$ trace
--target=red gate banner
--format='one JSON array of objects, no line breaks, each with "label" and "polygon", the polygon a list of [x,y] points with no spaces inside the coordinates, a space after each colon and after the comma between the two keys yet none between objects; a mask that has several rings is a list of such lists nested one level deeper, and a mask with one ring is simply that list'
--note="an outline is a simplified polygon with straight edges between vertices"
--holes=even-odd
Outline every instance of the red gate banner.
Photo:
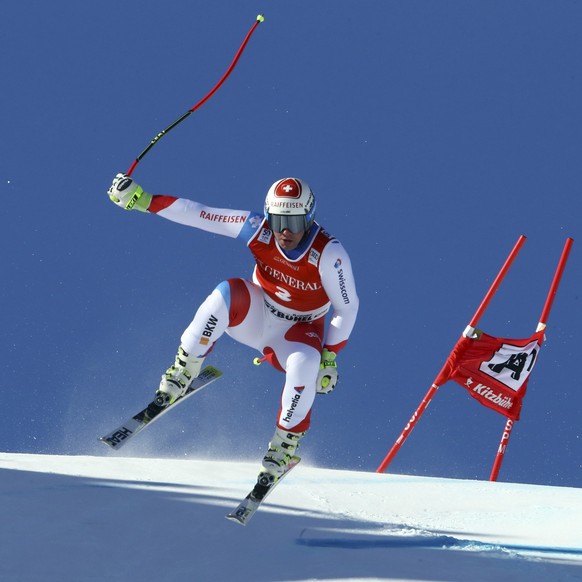
[{"label": "red gate banner", "polygon": [[439,388],[451,379],[468,391],[471,396],[485,406],[507,417],[506,424],[490,478],[494,482],[497,478],[514,421],[519,420],[523,399],[526,393],[528,381],[536,362],[544,339],[544,332],[551,309],[573,242],[570,237],[566,240],[535,334],[526,339],[507,339],[490,336],[476,329],[478,323],[526,239],[521,235],[502,267],[463,334],[454,347],[441,370],[402,432],[376,471],[384,472],[424,413]]},{"label": "red gate banner", "polygon": [[540,331],[526,339],[513,339],[497,338],[478,331],[473,337],[462,336],[451,353],[441,374],[435,383],[440,385],[450,379],[456,382],[467,390],[471,396],[487,407],[513,420],[519,420],[522,402],[526,392],[529,377],[537,360],[544,337],[544,332]]}]

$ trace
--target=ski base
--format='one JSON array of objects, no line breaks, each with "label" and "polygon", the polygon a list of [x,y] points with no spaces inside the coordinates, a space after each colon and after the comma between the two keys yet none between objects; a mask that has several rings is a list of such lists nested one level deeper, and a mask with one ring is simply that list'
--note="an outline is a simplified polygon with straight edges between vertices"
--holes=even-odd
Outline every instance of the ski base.
[{"label": "ski base", "polygon": [[99,438],[99,440],[113,449],[118,450],[153,422],[162,416],[170,410],[181,403],[189,397],[217,379],[222,375],[221,371],[211,366],[207,366],[201,372],[197,378],[195,378],[185,394],[177,399],[172,403],[165,406],[161,406],[156,403],[157,397],[145,408],[129,419],[110,433]]},{"label": "ski base", "polygon": [[286,471],[276,479],[271,475],[265,472],[260,474],[257,483],[251,491],[233,511],[225,516],[228,519],[245,526],[250,520],[268,496],[284,478],[300,461],[300,457],[293,457]]}]

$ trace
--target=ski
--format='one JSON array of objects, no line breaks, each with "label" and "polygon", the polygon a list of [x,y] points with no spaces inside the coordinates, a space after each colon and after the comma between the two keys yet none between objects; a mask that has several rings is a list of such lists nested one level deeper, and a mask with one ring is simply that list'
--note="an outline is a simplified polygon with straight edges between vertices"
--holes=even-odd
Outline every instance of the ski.
[{"label": "ski", "polygon": [[261,473],[255,486],[251,491],[233,511],[225,516],[228,519],[242,525],[246,525],[268,496],[283,479],[300,461],[300,457],[292,457],[287,469],[282,475],[276,478],[271,474],[267,472]]},{"label": "ski", "polygon": [[172,404],[166,405],[161,405],[155,401],[159,398],[156,398],[145,408],[122,424],[110,433],[99,438],[99,440],[115,450],[119,449],[153,422],[181,403],[189,397],[217,379],[222,375],[221,371],[211,366],[207,366],[201,372],[198,377],[193,380],[186,393],[182,396],[176,399]]}]

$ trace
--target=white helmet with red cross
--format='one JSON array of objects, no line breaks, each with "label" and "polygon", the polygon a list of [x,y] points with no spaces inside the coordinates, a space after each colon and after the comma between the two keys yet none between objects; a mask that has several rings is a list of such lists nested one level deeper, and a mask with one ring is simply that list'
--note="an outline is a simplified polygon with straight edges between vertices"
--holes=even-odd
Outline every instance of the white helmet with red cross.
[{"label": "white helmet with red cross", "polygon": [[309,185],[303,180],[296,178],[284,178],[274,183],[268,191],[265,202],[265,215],[271,229],[275,232],[281,232],[287,228],[294,233],[298,233],[302,231],[308,231],[314,222],[316,206],[315,197]]}]

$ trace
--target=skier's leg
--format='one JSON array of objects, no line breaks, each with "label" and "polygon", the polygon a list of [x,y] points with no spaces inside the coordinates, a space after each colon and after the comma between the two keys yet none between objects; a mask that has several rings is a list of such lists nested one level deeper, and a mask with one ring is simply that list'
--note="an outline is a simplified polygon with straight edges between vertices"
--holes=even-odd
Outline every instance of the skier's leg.
[{"label": "skier's leg", "polygon": [[304,344],[297,344],[287,358],[285,368],[285,382],[281,397],[281,405],[277,423],[277,427],[283,430],[295,432],[304,432],[309,428],[310,414],[316,392],[316,381],[320,364],[320,353],[312,347]]},{"label": "skier's leg", "polygon": [[183,333],[181,338],[182,346],[188,351],[201,357],[207,355],[211,350],[216,342],[225,331],[234,339],[252,347],[260,344],[264,312],[262,293],[256,285],[242,279],[230,279],[219,284],[199,308],[193,320]]},{"label": "skier's leg", "polygon": [[230,279],[219,284],[199,307],[192,321],[181,336],[181,343],[174,363],[162,377],[158,392],[168,395],[168,401],[172,402],[186,391],[193,378],[197,377],[200,372],[205,358],[212,349],[215,343],[228,328],[238,326],[245,321],[251,307],[251,294],[249,290],[249,284],[241,279]]},{"label": "skier's leg", "polygon": [[285,371],[285,383],[282,394],[276,429],[262,464],[265,469],[277,476],[283,473],[292,457],[296,455],[299,442],[309,427],[312,408],[316,392],[316,381],[320,366],[323,325],[315,324],[299,323],[290,328],[285,335],[273,346],[278,362]]}]

